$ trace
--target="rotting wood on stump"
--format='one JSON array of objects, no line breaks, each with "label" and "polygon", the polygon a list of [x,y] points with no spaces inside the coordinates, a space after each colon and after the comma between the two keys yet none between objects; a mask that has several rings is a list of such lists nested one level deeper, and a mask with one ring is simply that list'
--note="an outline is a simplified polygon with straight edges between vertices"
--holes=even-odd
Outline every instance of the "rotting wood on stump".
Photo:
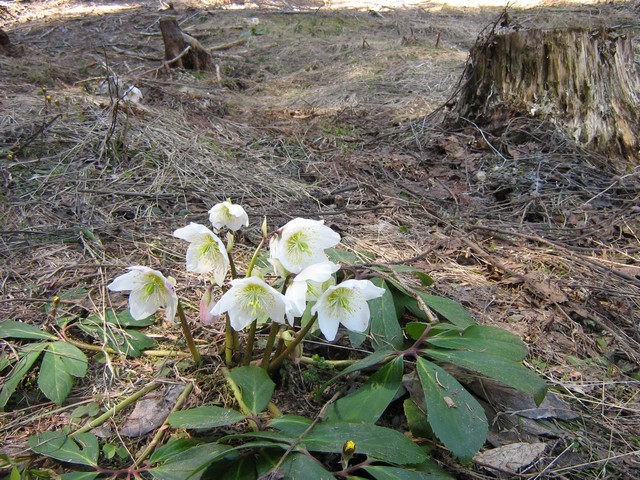
[{"label": "rotting wood on stump", "polygon": [[159,24],[162,35],[165,48],[165,58],[170,67],[180,67],[198,71],[210,69],[213,63],[210,55],[196,39],[181,31],[175,19],[162,19]]},{"label": "rotting wood on stump", "polygon": [[632,43],[629,35],[606,30],[562,29],[549,31],[537,30],[510,30],[505,33],[492,32],[472,47],[470,64],[465,74],[465,80],[458,103],[457,113],[459,117],[469,119],[494,129],[506,126],[510,119],[516,116],[534,117],[552,121],[563,126],[568,134],[581,145],[601,153],[638,159],[640,102],[640,80],[635,66]]}]

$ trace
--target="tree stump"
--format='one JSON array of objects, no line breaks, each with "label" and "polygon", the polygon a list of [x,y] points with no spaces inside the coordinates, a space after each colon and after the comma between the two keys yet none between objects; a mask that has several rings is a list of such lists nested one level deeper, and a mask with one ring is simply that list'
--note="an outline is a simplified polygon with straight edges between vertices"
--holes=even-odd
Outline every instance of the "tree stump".
[{"label": "tree stump", "polygon": [[640,102],[640,80],[635,65],[631,39],[628,35],[606,30],[566,29],[545,31],[541,30],[512,30],[497,34],[494,28],[488,36],[478,41],[471,51],[471,60],[466,72],[457,110],[458,116],[492,127],[505,126],[510,119],[516,116],[537,117],[560,124],[571,137],[582,146],[604,154],[638,159]]},{"label": "tree stump", "polygon": [[0,28],[0,55],[11,56],[16,56],[16,50],[10,40],[9,36],[5,31]]},{"label": "tree stump", "polygon": [[213,63],[211,56],[197,40],[189,35],[181,31],[175,19],[162,19],[159,24],[162,35],[165,48],[165,58],[170,67],[180,67],[197,71],[210,69]]}]

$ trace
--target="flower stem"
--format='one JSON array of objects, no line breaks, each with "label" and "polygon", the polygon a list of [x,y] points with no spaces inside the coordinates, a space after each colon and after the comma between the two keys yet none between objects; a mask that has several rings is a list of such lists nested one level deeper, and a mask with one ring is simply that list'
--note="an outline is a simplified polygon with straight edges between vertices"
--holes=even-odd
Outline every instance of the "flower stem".
[{"label": "flower stem", "polygon": [[182,330],[188,347],[194,361],[198,365],[202,364],[202,359],[201,355],[196,346],[189,326],[184,312],[180,301],[178,301],[177,308],[177,312],[179,317]]},{"label": "flower stem", "polygon": [[257,320],[254,320],[251,324],[247,336],[243,361],[243,365],[249,365],[253,352],[254,343],[257,325]]},{"label": "flower stem", "polygon": [[267,238],[263,237],[260,242],[254,253],[250,262],[247,268],[247,272],[245,276],[247,278],[251,277],[252,272],[260,252],[265,243],[266,239]]},{"label": "flower stem", "polygon": [[225,326],[225,364],[229,367],[232,363],[233,359],[234,347],[235,343],[234,332],[231,325],[228,315],[227,316]]},{"label": "flower stem", "polygon": [[279,324],[275,322],[272,322],[270,329],[269,335],[265,349],[263,354],[263,358],[260,365],[262,369],[268,370],[269,365],[270,361],[270,357],[272,352],[276,337],[280,328]]},{"label": "flower stem", "polygon": [[230,252],[228,254],[229,264],[231,276],[232,279],[236,279],[237,277],[237,272],[233,258]]},{"label": "flower stem", "polygon": [[298,333],[298,334],[290,344],[272,361],[268,371],[272,372],[276,370],[282,363],[296,348],[299,345],[306,335],[311,329],[317,319],[317,315],[314,315],[309,321]]}]

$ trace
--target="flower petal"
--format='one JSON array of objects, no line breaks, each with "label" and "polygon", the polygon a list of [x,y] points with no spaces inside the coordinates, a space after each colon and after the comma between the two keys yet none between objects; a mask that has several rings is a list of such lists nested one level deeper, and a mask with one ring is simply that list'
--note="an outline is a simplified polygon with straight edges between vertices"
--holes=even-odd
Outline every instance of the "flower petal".
[{"label": "flower petal", "polygon": [[214,229],[219,230],[225,227],[230,230],[235,231],[239,229],[243,226],[249,226],[249,221],[248,216],[244,209],[239,205],[233,204],[229,201],[224,201],[213,206],[209,212],[209,218]]},{"label": "flower petal", "polygon": [[286,270],[292,273],[299,273],[307,267],[319,263],[327,261],[327,257],[323,250],[335,246],[340,240],[340,235],[325,225],[323,221],[318,221],[300,218],[295,218],[281,228],[270,244],[270,257],[278,260]]},{"label": "flower petal", "polygon": [[129,308],[131,316],[136,320],[140,320],[148,317],[156,312],[161,307],[163,302],[161,300],[158,296],[148,296],[143,289],[137,289],[132,291],[129,297]]},{"label": "flower petal", "polygon": [[349,316],[342,318],[341,323],[349,330],[360,333],[365,332],[369,324],[370,316],[370,311],[368,305],[364,299],[361,301],[354,299],[354,309]]},{"label": "flower petal", "polygon": [[187,241],[192,242],[196,241],[204,235],[208,235],[213,233],[210,229],[203,225],[197,223],[191,222],[190,224],[174,231],[173,236]]}]

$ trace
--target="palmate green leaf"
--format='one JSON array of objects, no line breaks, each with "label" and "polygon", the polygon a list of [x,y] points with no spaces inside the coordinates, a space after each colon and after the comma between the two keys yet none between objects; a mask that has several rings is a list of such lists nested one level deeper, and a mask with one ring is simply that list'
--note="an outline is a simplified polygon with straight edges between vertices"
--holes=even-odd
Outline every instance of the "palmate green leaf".
[{"label": "palmate green leaf", "polygon": [[61,432],[45,432],[35,436],[29,437],[28,442],[29,447],[35,452],[61,461],[90,466],[97,466],[97,461],[99,453],[99,446],[97,437],[90,433],[84,433],[76,435],[73,438]]},{"label": "palmate green leaf", "polygon": [[87,358],[83,352],[75,346],[63,341],[49,343],[43,359],[38,377],[38,386],[45,395],[56,404],[61,404],[67,397],[73,385],[73,377],[82,377],[86,374],[88,362]]},{"label": "palmate green leaf", "polygon": [[538,405],[543,401],[547,391],[547,387],[545,383],[540,377],[520,363],[508,360],[503,357],[492,355],[486,352],[428,349],[423,353],[436,360],[447,362],[494,379],[506,385],[531,395]]},{"label": "palmate green leaf", "polygon": [[38,327],[28,324],[11,320],[0,321],[0,338],[38,339],[49,340],[57,340],[57,337],[49,333],[42,330]]},{"label": "palmate green leaf", "polygon": [[438,467],[434,464],[434,468],[431,470],[425,470],[421,471],[415,470],[410,470],[396,467],[380,466],[367,466],[363,469],[377,480],[453,480],[454,477],[451,476]]},{"label": "palmate green leaf", "polygon": [[13,369],[4,382],[4,384],[0,392],[0,411],[3,411],[12,394],[13,394],[21,381],[31,368],[42,352],[49,344],[47,343],[33,343],[23,348],[22,355],[19,361],[15,364]]},{"label": "palmate green leaf", "polygon": [[442,368],[418,357],[416,367],[424,395],[424,399],[429,422],[435,434],[454,455],[464,461],[469,461],[485,442],[488,431],[488,425],[484,411],[478,402],[459,384],[457,380]]},{"label": "palmate green leaf", "polygon": [[232,449],[231,447],[214,443],[209,443],[196,446],[182,452],[178,455],[172,456],[164,463],[149,470],[154,478],[160,480],[195,480],[200,479],[204,470],[213,462],[227,456]]},{"label": "palmate green leaf", "polygon": [[516,362],[520,362],[526,357],[528,350],[526,346],[519,337],[508,331],[497,327],[489,326],[472,325],[461,332],[457,331],[447,331],[427,338],[426,342],[435,346],[448,349],[463,350],[478,352],[485,352],[493,356],[498,356]]},{"label": "palmate green leaf", "polygon": [[375,285],[385,289],[383,296],[369,301],[370,317],[370,333],[372,340],[372,346],[377,350],[392,347],[396,349],[402,348],[403,344],[403,338],[402,329],[399,323],[394,302],[393,296],[385,281],[378,277],[371,280]]},{"label": "palmate green leaf", "polygon": [[325,421],[339,420],[346,421],[358,421],[375,423],[384,412],[388,406],[403,390],[402,381],[404,361],[403,357],[399,356],[369,378],[366,383],[354,392],[340,399],[329,406],[324,417]]},{"label": "palmate green leaf", "polygon": [[174,428],[207,429],[234,424],[245,419],[247,417],[236,410],[213,406],[203,406],[192,409],[174,412],[169,415],[168,421]]},{"label": "palmate green leaf", "polygon": [[262,412],[267,406],[273,394],[275,388],[275,384],[264,369],[254,366],[242,366],[229,371],[229,375],[233,381],[240,388],[243,401],[248,409],[254,414]]},{"label": "palmate green leaf", "polygon": [[[332,421],[319,423],[303,437],[299,446],[309,451],[328,453],[340,453],[344,444],[347,440],[353,440],[356,445],[356,452],[364,454],[373,459],[397,465],[415,464],[424,462],[427,458],[423,450],[400,432],[368,423],[355,422]],[[271,421],[270,426],[296,438],[301,435],[310,424],[311,420],[291,415],[287,415]]]},{"label": "palmate green leaf", "polygon": [[422,301],[430,308],[450,322],[459,327],[467,327],[476,324],[475,320],[465,308],[457,302],[444,297],[427,294],[423,292],[416,292]]},{"label": "palmate green leaf", "polygon": [[[316,461],[306,455],[300,453],[292,452],[285,459],[279,467],[277,472],[284,477],[275,477],[278,478],[308,480],[335,480],[334,476],[324,468]],[[268,450],[263,452],[260,459],[257,464],[257,478],[262,478],[263,475],[267,475],[278,463],[282,456],[282,452]]]}]

